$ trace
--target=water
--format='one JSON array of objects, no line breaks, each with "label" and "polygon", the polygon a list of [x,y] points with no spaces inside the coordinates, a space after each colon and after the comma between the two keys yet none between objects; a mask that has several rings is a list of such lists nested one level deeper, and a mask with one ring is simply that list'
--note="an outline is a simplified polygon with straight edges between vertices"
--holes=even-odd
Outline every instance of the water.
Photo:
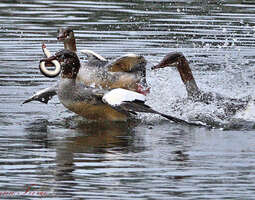
[{"label": "water", "polygon": [[[168,68],[151,72],[150,67],[157,63],[167,53],[173,51],[182,51],[189,61],[199,87],[206,91],[213,91],[232,97],[254,96],[254,47],[255,24],[254,17],[255,3],[251,1],[240,2],[236,0],[216,1],[194,0],[176,1],[170,0],[152,1],[148,0],[132,1],[109,0],[101,1],[40,1],[22,0],[12,1],[2,0],[0,4],[0,86],[0,198],[11,199],[98,199],[253,199],[255,186],[254,165],[255,158],[254,149],[255,142],[254,129],[254,108],[225,120],[220,119],[221,110],[214,105],[205,105],[185,101],[186,91],[175,68]],[[38,61],[42,58],[41,43],[45,42],[53,53],[64,46],[56,41],[56,34],[58,27],[72,26],[75,31],[78,49],[91,49],[106,57],[114,57],[132,52],[144,55],[148,61],[148,81],[152,88],[147,103],[157,110],[188,120],[199,117],[222,125],[214,129],[190,127],[168,122],[157,116],[140,114],[138,123],[90,123],[68,111],[61,105],[56,97],[47,105],[35,102],[21,106],[22,102],[36,91],[52,85],[57,79],[49,79],[41,75],[38,69]]]}]

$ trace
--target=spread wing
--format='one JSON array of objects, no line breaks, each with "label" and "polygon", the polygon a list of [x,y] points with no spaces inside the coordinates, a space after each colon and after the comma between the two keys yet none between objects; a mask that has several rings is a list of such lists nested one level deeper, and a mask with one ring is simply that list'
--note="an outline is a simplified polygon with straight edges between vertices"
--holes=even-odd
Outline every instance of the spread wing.
[{"label": "spread wing", "polygon": [[116,59],[107,65],[106,68],[108,68],[109,71],[114,72],[141,72],[141,76],[143,73],[144,77],[145,75],[146,68],[145,67],[147,63],[144,57],[134,54],[127,54],[123,56]]},{"label": "spread wing", "polygon": [[84,49],[86,50],[83,50],[79,51],[83,54],[85,54],[88,58],[88,60],[89,62],[93,60],[104,61],[102,62],[107,61],[104,57],[94,52],[95,51]]},{"label": "spread wing", "polygon": [[101,67],[105,66],[108,62],[104,57],[98,54],[91,50],[81,50],[80,52],[84,54],[88,57],[88,65],[90,66]]},{"label": "spread wing", "polygon": [[57,94],[57,84],[51,87],[46,88],[37,92],[32,96],[23,102],[23,104],[33,101],[37,101],[47,104],[50,99],[52,99],[53,96]]}]

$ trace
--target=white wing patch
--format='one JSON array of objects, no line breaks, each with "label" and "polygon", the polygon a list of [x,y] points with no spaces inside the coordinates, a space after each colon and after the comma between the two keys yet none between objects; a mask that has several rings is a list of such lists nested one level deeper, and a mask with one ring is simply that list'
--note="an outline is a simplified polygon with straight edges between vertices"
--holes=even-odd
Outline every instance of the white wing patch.
[{"label": "white wing patch", "polygon": [[98,54],[91,50],[81,50],[80,52],[84,54],[89,57],[93,57],[99,60],[103,61],[107,61],[104,57]]},{"label": "white wing patch", "polygon": [[118,88],[110,91],[105,94],[102,99],[104,103],[106,103],[112,106],[116,106],[121,105],[124,101],[128,101],[131,102],[136,100],[145,101],[145,96],[139,93],[132,91],[120,88]]}]

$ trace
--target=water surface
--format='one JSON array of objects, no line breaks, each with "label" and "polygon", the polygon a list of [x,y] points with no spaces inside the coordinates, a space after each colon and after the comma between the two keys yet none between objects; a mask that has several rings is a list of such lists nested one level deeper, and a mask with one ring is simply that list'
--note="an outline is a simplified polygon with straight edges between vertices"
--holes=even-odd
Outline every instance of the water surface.
[{"label": "water surface", "polygon": [[[206,91],[218,92],[227,96],[240,98],[250,95],[254,98],[255,28],[255,4],[252,0],[243,2],[236,0],[216,1],[195,0],[183,1],[166,0],[156,1],[149,0],[125,1],[118,0],[92,1],[46,1],[37,1],[25,0],[9,1],[5,0],[0,2],[0,104],[0,198],[35,199],[42,195],[46,199],[204,199],[254,199],[255,178],[254,173],[255,153],[254,108],[225,120],[218,117],[222,111],[216,105],[207,105],[185,101],[187,94],[177,71],[173,67],[151,72],[150,67],[157,63],[167,53],[173,51],[182,51],[189,61],[199,87]],[[222,125],[214,129],[191,127],[175,124],[153,115],[139,115],[137,122],[123,123],[88,123],[83,119],[68,111],[61,105],[56,97],[47,105],[36,102],[20,106],[23,101],[37,91],[55,83],[58,78],[50,79],[41,75],[38,69],[38,62],[42,57],[41,45],[44,41],[53,53],[64,46],[56,41],[57,28],[71,26],[75,31],[78,49],[91,49],[106,57],[114,57],[133,52],[145,56],[148,61],[147,72],[151,90],[147,103],[158,110],[187,120],[196,119],[205,120]],[[15,192],[8,196],[2,192]],[[44,193],[24,193],[25,191],[40,192]]]}]

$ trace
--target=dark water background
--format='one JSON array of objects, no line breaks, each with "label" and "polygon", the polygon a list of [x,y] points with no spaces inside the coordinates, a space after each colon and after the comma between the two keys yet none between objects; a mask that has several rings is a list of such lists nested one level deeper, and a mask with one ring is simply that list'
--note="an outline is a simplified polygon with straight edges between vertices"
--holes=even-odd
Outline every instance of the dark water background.
[{"label": "dark water background", "polygon": [[[40,194],[21,195],[30,187],[29,191],[44,192],[43,199],[195,199],[255,199],[255,153],[254,108],[222,122],[217,116],[221,110],[214,105],[190,104],[179,104],[178,100],[185,99],[186,93],[176,69],[168,68],[153,72],[149,68],[155,64],[167,53],[173,51],[182,51],[189,61],[199,86],[204,90],[217,92],[234,97],[254,96],[255,60],[255,2],[251,0],[206,0],[131,0],[127,1],[115,0],[96,1],[26,0],[1,0],[0,5],[0,158],[0,199],[40,199]],[[106,57],[114,57],[132,52],[144,55],[148,61],[148,80],[152,88],[147,103],[157,110],[189,120],[195,117],[208,118],[215,123],[222,123],[226,125],[219,128],[211,129],[190,127],[174,124],[152,115],[139,115],[140,122],[136,125],[123,123],[87,123],[64,108],[55,97],[48,105],[33,103],[21,106],[22,102],[36,91],[52,85],[57,79],[49,79],[39,74],[38,63],[42,56],[41,43],[45,42],[53,53],[64,46],[56,41],[57,28],[71,26],[75,31],[78,49],[91,49]],[[14,192],[14,195],[4,195],[3,192]]]}]

